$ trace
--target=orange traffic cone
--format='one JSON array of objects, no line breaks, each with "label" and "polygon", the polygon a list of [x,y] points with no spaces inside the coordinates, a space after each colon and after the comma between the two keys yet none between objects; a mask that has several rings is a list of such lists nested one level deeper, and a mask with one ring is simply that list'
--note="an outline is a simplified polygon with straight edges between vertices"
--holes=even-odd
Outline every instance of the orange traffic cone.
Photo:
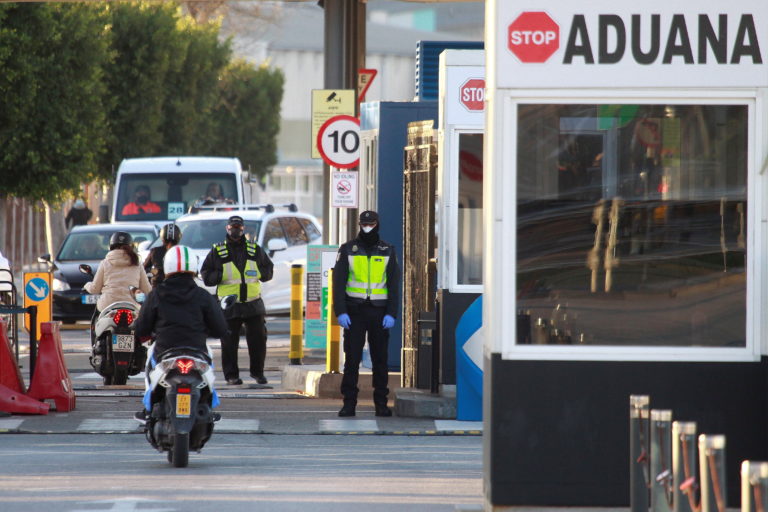
[{"label": "orange traffic cone", "polygon": [[53,399],[58,412],[65,412],[75,409],[75,395],[71,380],[64,361],[60,332],[60,322],[42,322],[41,327],[41,336],[39,342],[37,360],[27,396],[41,400]]},{"label": "orange traffic cone", "polygon": [[1,384],[18,393],[25,393],[25,385],[19,368],[13,355],[10,341],[7,335],[7,323],[0,318],[0,384]]},{"label": "orange traffic cone", "polygon": [[0,383],[0,411],[17,414],[40,414],[44,415],[48,414],[49,408],[49,404],[41,402],[17,392]]}]

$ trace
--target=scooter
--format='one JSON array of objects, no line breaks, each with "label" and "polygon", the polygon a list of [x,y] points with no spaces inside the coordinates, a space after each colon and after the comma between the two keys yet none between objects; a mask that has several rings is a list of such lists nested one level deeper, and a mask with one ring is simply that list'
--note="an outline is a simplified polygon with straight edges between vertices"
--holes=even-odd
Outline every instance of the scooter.
[{"label": "scooter", "polygon": [[[214,423],[220,419],[220,415],[212,410],[219,403],[213,387],[215,378],[212,361],[212,353],[189,347],[175,347],[158,354],[150,353],[150,361],[156,365],[152,368],[147,368],[148,388],[149,398],[145,397],[145,408],[148,404],[149,414],[144,422],[146,438],[151,445],[160,452],[167,452],[168,461],[176,467],[187,467],[190,450],[200,452],[213,433]],[[222,297],[221,304],[222,309],[229,307],[236,301],[236,295]]]},{"label": "scooter", "polygon": [[160,452],[167,452],[168,461],[176,467],[187,467],[190,449],[200,452],[213,433],[214,422],[221,417],[213,412],[214,400],[213,386],[214,376],[211,354],[189,347],[177,347],[153,355],[157,365],[148,372],[151,411],[146,419],[145,428],[146,438],[151,445]]},{"label": "scooter", "polygon": [[[129,376],[137,375],[143,370],[146,360],[147,348],[136,343],[134,338],[135,322],[138,315],[138,309],[134,303],[120,300],[109,305],[101,311],[91,330],[91,349],[90,364],[98,374],[102,376],[104,385],[125,385]],[[82,263],[79,267],[81,272],[92,277],[93,272],[90,266]]]}]

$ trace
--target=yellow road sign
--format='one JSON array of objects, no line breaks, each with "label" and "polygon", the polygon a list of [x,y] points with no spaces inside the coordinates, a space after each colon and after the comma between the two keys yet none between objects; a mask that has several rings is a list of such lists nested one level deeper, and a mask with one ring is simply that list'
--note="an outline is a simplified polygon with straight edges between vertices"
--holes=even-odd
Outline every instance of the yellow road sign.
[{"label": "yellow road sign", "polygon": [[312,119],[311,142],[311,158],[321,158],[321,154],[317,147],[317,137],[319,130],[328,119],[340,115],[355,116],[355,91],[350,89],[328,89],[318,90],[312,90]]},{"label": "yellow road sign", "polygon": [[[37,315],[36,330],[38,337],[41,332],[40,324],[43,322],[50,322],[52,319],[52,291],[51,287],[52,279],[52,274],[49,272],[31,272],[23,274],[24,290],[24,307],[28,307],[33,305],[37,306]],[[28,313],[24,315],[24,327],[29,331],[31,325],[30,316]]]}]

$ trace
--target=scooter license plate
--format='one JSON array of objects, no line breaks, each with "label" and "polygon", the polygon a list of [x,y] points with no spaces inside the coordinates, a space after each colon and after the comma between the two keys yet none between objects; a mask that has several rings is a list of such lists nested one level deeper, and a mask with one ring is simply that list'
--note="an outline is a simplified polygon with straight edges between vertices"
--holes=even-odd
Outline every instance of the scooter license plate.
[{"label": "scooter license plate", "polygon": [[183,416],[186,417],[190,416],[191,412],[191,394],[177,394],[176,399],[176,416],[179,417]]},{"label": "scooter license plate", "polygon": [[91,294],[87,295],[83,295],[81,296],[81,300],[83,304],[95,304],[97,303],[99,298],[100,298],[100,294]]},{"label": "scooter license plate", "polygon": [[134,335],[117,334],[113,334],[112,345],[112,350],[116,352],[132,352],[134,349]]}]

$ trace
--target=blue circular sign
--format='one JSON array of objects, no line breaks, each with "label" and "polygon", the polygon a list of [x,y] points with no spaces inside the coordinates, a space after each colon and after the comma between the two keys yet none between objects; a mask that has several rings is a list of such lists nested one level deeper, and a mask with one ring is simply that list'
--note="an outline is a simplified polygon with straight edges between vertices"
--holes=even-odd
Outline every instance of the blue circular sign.
[{"label": "blue circular sign", "polygon": [[25,289],[25,294],[31,301],[42,301],[46,299],[51,291],[46,280],[36,277],[27,282]]}]

